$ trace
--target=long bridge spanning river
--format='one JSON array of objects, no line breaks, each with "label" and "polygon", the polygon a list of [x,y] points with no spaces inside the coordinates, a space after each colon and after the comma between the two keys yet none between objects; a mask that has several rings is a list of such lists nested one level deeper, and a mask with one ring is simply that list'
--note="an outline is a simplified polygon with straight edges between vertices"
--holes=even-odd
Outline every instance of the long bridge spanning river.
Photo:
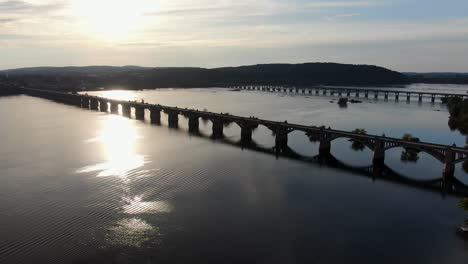
[{"label": "long bridge spanning river", "polygon": [[22,93],[32,96],[48,99],[54,101],[87,109],[118,114],[120,108],[123,116],[131,117],[132,107],[134,111],[137,120],[145,120],[145,110],[148,110],[150,114],[149,118],[152,123],[160,124],[161,112],[167,113],[169,126],[178,128],[179,114],[188,117],[189,131],[195,133],[199,131],[199,118],[212,121],[212,138],[223,138],[223,127],[230,123],[236,123],[241,129],[241,143],[252,143],[252,135],[254,130],[261,125],[266,127],[272,131],[275,137],[275,151],[280,153],[288,149],[288,134],[294,131],[303,131],[312,139],[319,142],[319,156],[330,156],[331,141],[341,138],[345,138],[361,143],[373,151],[373,163],[380,166],[384,164],[386,150],[399,147],[424,152],[432,156],[444,164],[442,178],[450,182],[454,177],[455,165],[468,160],[468,149],[455,146],[436,144],[425,142],[417,142],[384,136],[370,135],[338,130],[329,128],[288,123],[287,121],[282,122],[259,119],[255,117],[245,117],[184,108],[166,106],[133,101],[116,100],[93,96],[23,88]]},{"label": "long bridge spanning river", "polygon": [[377,99],[382,97],[386,100],[392,99],[396,101],[400,101],[400,95],[405,96],[407,101],[416,100],[422,102],[424,98],[430,98],[431,103],[435,103],[437,99],[442,100],[443,98],[454,97],[461,97],[468,98],[468,94],[439,93],[425,92],[407,91],[395,90],[379,89],[357,88],[348,88],[326,87],[319,86],[310,88],[287,87],[279,86],[260,86],[248,85],[246,86],[229,86],[229,88],[253,91],[274,92],[290,93],[307,95],[322,95],[354,97],[372,98]]}]

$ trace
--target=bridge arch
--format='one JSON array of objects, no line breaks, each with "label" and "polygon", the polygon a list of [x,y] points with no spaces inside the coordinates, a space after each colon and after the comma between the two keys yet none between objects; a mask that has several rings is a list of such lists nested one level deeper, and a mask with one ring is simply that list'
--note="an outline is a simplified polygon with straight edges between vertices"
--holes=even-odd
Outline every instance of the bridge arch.
[{"label": "bridge arch", "polygon": [[375,147],[373,142],[369,140],[364,140],[360,138],[356,137],[350,137],[342,135],[335,135],[328,138],[325,140],[329,143],[330,143],[336,140],[342,139],[346,139],[350,141],[355,141],[360,143],[364,146],[368,148],[369,150],[374,151]]},{"label": "bridge arch", "polygon": [[392,170],[410,180],[417,181],[435,181],[440,180],[443,176],[442,170],[444,166],[443,162],[437,162],[437,158],[427,152],[416,150],[416,152],[407,151],[403,146],[393,146],[386,151],[385,158],[385,165]]},{"label": "bridge arch", "polygon": [[[440,152],[435,150],[431,148],[417,147],[412,146],[410,149],[413,149],[419,152],[422,152],[428,154],[434,158],[442,163],[444,163],[445,156],[443,152]],[[404,149],[405,148],[404,144],[392,144],[392,145],[385,148],[385,151],[392,150],[390,149],[400,148]]]},{"label": "bridge arch", "polygon": [[319,155],[319,147],[320,141],[312,140],[309,136],[306,131],[300,130],[294,130],[289,132],[288,139],[288,144],[289,150],[294,152],[302,156],[307,157],[313,157]]}]

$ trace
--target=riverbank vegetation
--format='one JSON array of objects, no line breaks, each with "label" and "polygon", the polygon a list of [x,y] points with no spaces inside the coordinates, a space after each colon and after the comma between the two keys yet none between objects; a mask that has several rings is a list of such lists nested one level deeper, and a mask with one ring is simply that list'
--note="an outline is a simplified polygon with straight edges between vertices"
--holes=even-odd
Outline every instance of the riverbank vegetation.
[{"label": "riverbank vegetation", "polygon": [[468,134],[468,99],[464,99],[460,97],[451,97],[447,99],[447,106],[450,114],[449,125],[451,129],[457,129],[463,134]]}]

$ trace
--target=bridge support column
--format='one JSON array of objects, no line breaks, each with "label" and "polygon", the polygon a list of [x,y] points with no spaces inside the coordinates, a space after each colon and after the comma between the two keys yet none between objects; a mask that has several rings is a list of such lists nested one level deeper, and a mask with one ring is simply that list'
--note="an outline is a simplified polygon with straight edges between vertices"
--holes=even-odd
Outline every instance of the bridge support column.
[{"label": "bridge support column", "polygon": [[287,128],[284,128],[280,127],[274,132],[276,132],[275,143],[277,152],[278,151],[284,151],[286,148],[287,150],[288,140],[288,133]]},{"label": "bridge support column", "polygon": [[215,138],[222,138],[223,136],[223,131],[224,125],[222,121],[218,120],[212,120],[213,124],[212,129],[212,137]]},{"label": "bridge support column", "polygon": [[122,106],[122,115],[126,117],[131,117],[131,106],[129,104],[125,103],[124,103],[120,106]]},{"label": "bridge support column", "polygon": [[93,99],[88,100],[90,101],[90,109],[93,110],[97,110],[95,111],[99,110],[99,102],[98,100],[93,98]]},{"label": "bridge support column", "polygon": [[100,112],[108,112],[108,105],[107,100],[100,100],[99,103]]},{"label": "bridge support column", "polygon": [[169,127],[173,128],[177,128],[178,126],[178,117],[179,113],[176,111],[169,111],[167,112],[168,116],[168,121]]},{"label": "bridge support column", "polygon": [[135,110],[135,116],[137,120],[139,120],[144,121],[145,119],[145,107],[141,105],[136,105],[134,106]]},{"label": "bridge support column", "polygon": [[189,116],[189,132],[194,133],[198,133],[199,131],[199,116],[194,115],[190,115],[192,116]]},{"label": "bridge support column", "polygon": [[150,110],[150,119],[152,124],[160,124],[161,114],[161,109],[153,107]]},{"label": "bridge support column", "polygon": [[322,136],[321,137],[322,139],[320,140],[319,151],[319,155],[323,157],[325,157],[329,155],[331,150],[331,142],[326,138]]},{"label": "bridge support column", "polygon": [[243,123],[239,123],[239,125],[241,128],[241,142],[244,143],[249,143],[253,140],[252,139],[253,130],[258,127],[258,124],[254,123],[246,122],[241,122]]},{"label": "bridge support column", "polygon": [[454,178],[455,166],[454,162],[455,158],[455,154],[449,147],[446,151],[445,156],[443,168],[443,181],[446,182],[447,182],[453,179]]},{"label": "bridge support column", "polygon": [[382,141],[376,141],[375,144],[374,148],[373,163],[374,165],[378,165],[380,166],[384,164],[385,158],[385,143]]},{"label": "bridge support column", "polygon": [[112,114],[118,114],[119,104],[115,102],[110,102],[110,110]]},{"label": "bridge support column", "polygon": [[71,97],[71,103],[76,106],[81,108],[82,106],[82,97],[78,95],[73,95],[73,97]]},{"label": "bridge support column", "polygon": [[250,127],[242,127],[241,130],[241,142],[244,143],[250,143],[252,140],[253,129]]}]

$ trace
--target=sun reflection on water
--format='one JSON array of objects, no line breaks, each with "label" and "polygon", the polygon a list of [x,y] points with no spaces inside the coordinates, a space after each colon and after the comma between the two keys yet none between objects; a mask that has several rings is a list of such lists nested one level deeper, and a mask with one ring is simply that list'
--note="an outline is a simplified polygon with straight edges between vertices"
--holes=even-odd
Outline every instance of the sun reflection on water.
[{"label": "sun reflection on water", "polygon": [[116,246],[121,246],[140,247],[146,242],[150,240],[155,240],[159,235],[159,228],[153,226],[147,222],[139,218],[132,218],[128,219],[124,219],[119,221],[113,226],[109,229],[109,233],[106,240],[107,240],[108,244]]},{"label": "sun reflection on water", "polygon": [[104,96],[104,97],[116,100],[122,100],[131,101],[136,99],[137,97],[136,93],[134,91],[124,90],[108,90],[110,91],[106,91],[100,96]]},{"label": "sun reflection on water", "polygon": [[102,128],[98,132],[97,137],[86,141],[89,143],[97,142],[101,145],[105,158],[105,162],[100,163],[82,168],[76,172],[81,173],[100,171],[97,175],[99,177],[115,176],[124,177],[130,172],[141,167],[150,161],[147,161],[145,156],[137,154],[135,147],[137,141],[140,137],[137,132],[134,122],[120,116],[110,115],[101,120]]},{"label": "sun reflection on water", "polygon": [[136,196],[132,198],[128,198],[124,199],[125,203],[126,203],[123,208],[126,214],[142,214],[144,213],[148,214],[163,213],[168,213],[172,211],[172,206],[168,202],[164,201],[143,201],[142,196]]}]

